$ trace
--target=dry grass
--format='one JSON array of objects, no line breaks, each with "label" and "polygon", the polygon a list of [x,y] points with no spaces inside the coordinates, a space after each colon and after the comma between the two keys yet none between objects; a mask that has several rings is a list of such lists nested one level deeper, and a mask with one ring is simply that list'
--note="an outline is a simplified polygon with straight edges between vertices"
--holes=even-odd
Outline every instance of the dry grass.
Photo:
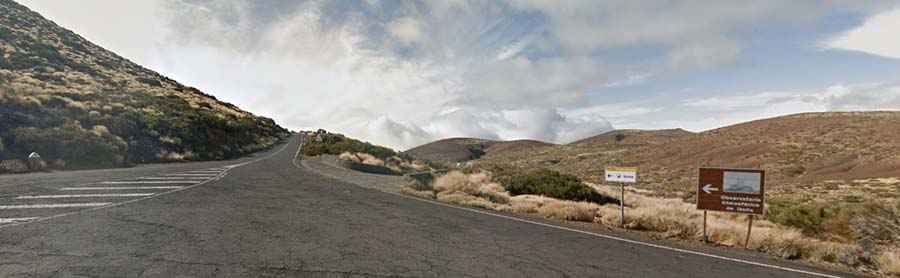
[{"label": "dry grass", "polygon": [[[598,205],[593,203],[569,201],[534,195],[509,196],[502,186],[492,181],[488,173],[465,174],[458,172],[452,172],[436,179],[433,192],[404,189],[404,193],[451,203],[500,211],[537,214],[547,218],[572,221],[595,222],[611,226],[618,226],[620,222],[620,211],[617,205]],[[850,244],[825,241],[804,236],[798,229],[781,226],[764,219],[754,221],[749,248],[785,259],[797,259],[820,264],[851,268],[859,265],[860,247]],[[634,192],[626,193],[626,228],[650,232],[668,238],[696,241],[703,240],[702,224],[703,218],[702,211],[696,210],[695,205],[682,200],[652,197]],[[710,241],[718,245],[743,247],[747,230],[747,215],[719,213],[708,214],[707,231]],[[895,275],[900,273],[900,253],[893,249],[877,256],[878,267],[885,273]],[[588,184],[606,195],[618,194],[618,188]]]},{"label": "dry grass", "polygon": [[194,153],[190,151],[187,151],[183,153],[175,152],[163,151],[158,154],[159,159],[164,162],[174,162],[189,161],[194,158]]},{"label": "dry grass", "polygon": [[428,165],[427,165],[423,162],[418,160],[412,161],[400,160],[399,163],[399,167],[402,168],[408,169],[412,169],[416,171],[425,171],[429,169]]},{"label": "dry grass", "polygon": [[880,269],[884,274],[889,275],[900,277],[900,249],[892,248],[886,250],[880,254],[876,257],[876,261]]},{"label": "dry grass", "polygon": [[484,173],[480,173],[468,175],[455,171],[434,180],[434,188],[438,199],[460,204],[480,202],[475,199],[478,199],[497,204],[509,204],[510,196],[500,184],[493,182],[488,174]]},{"label": "dry grass", "polygon": [[[596,219],[601,208],[599,205],[591,203],[560,200],[542,196],[532,195],[520,195],[511,197],[509,193],[498,183],[491,181],[491,175],[486,173],[465,174],[455,171],[437,178],[434,183],[435,198],[442,201],[461,205],[478,207],[500,211],[505,211],[521,213],[536,213],[548,218],[563,220],[592,222]],[[418,191],[411,189],[405,189],[404,193],[419,196],[430,196],[427,191]]]},{"label": "dry grass", "polygon": [[555,200],[537,208],[537,213],[545,217],[549,218],[574,221],[593,222],[597,216],[597,212],[600,211],[600,206],[587,202],[579,202],[559,200]]},{"label": "dry grass", "polygon": [[398,156],[389,157],[385,160],[380,159],[371,154],[359,152],[355,153],[347,152],[343,152],[337,157],[342,160],[370,165],[386,167],[397,173],[402,173],[419,172],[432,170],[428,165],[423,162],[418,160],[410,161],[404,159]]},{"label": "dry grass", "polygon": [[91,132],[98,136],[101,136],[110,134],[110,133],[107,127],[102,125],[96,125],[92,127]]},{"label": "dry grass", "polygon": [[359,158],[355,155],[350,153],[351,152],[344,152],[339,155],[339,159],[347,161],[359,162]]},{"label": "dry grass", "polygon": [[367,153],[356,153],[344,152],[339,155],[339,159],[370,165],[379,166],[385,166],[385,162],[383,160],[379,159],[372,155]]}]

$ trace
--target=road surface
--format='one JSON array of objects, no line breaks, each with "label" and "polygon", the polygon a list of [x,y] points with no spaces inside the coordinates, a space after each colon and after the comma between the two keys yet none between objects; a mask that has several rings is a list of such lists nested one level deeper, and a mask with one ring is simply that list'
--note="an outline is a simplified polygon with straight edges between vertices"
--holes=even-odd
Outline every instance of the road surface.
[{"label": "road surface", "polygon": [[0,176],[0,277],[719,277],[815,277],[815,273],[839,276],[845,275],[733,252],[719,258],[701,254],[714,251],[691,251],[625,241],[600,234],[579,232],[537,220],[519,220],[482,211],[442,205],[345,183],[313,173],[293,162],[299,140],[293,140],[268,152],[234,161],[152,165],[125,169]]}]

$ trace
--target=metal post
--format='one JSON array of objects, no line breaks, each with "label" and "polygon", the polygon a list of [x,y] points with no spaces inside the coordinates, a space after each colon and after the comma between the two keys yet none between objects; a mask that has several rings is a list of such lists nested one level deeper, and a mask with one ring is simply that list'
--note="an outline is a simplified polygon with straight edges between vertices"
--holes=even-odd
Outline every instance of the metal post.
[{"label": "metal post", "polygon": [[620,205],[621,213],[620,226],[624,228],[625,224],[624,202],[625,200],[625,184],[621,182],[621,194]]},{"label": "metal post", "polygon": [[703,213],[703,237],[704,243],[708,243],[709,241],[709,239],[707,231],[707,210],[704,210]]},{"label": "metal post", "polygon": [[751,235],[752,226],[754,218],[755,215],[751,214],[749,215],[748,228],[746,239],[745,242],[745,249],[749,248],[749,243]]}]

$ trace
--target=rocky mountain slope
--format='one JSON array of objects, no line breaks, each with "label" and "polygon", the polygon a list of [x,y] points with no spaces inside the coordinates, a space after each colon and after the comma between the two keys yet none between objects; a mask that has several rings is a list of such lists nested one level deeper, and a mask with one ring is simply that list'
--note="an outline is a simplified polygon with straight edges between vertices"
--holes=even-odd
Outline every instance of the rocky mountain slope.
[{"label": "rocky mountain slope", "polygon": [[0,0],[0,118],[0,159],[20,159],[34,150],[58,167],[73,168],[114,167],[134,163],[177,160],[202,160],[230,158],[269,147],[289,134],[271,119],[256,116],[131,62],[90,42],[21,5],[9,0]]},{"label": "rocky mountain slope", "polygon": [[527,168],[544,167],[574,174],[590,182],[601,182],[603,168],[608,165],[640,167],[641,186],[671,192],[692,193],[697,167],[702,166],[761,168],[767,170],[768,187],[773,190],[792,190],[797,187],[814,186],[837,182],[851,183],[862,180],[900,176],[900,112],[846,112],[842,113],[807,113],[749,122],[695,134],[681,131],[648,131],[626,134],[621,142],[616,142],[615,135],[608,134],[568,145],[549,147],[529,152],[512,152],[483,159],[478,163],[485,165],[502,165],[506,167]]},{"label": "rocky mountain slope", "polygon": [[532,140],[495,141],[491,140],[472,138],[450,138],[440,140],[416,147],[404,152],[405,154],[418,159],[439,163],[452,163],[466,161],[480,158],[483,156],[490,156],[510,152],[522,151],[530,149],[548,146],[552,146],[553,144]]},{"label": "rocky mountain slope", "polygon": [[624,129],[610,131],[599,135],[587,138],[570,143],[569,145],[588,146],[594,146],[613,145],[619,148],[625,145],[635,146],[640,145],[651,145],[665,143],[675,139],[679,139],[687,136],[694,135],[694,133],[681,129],[647,130]]}]

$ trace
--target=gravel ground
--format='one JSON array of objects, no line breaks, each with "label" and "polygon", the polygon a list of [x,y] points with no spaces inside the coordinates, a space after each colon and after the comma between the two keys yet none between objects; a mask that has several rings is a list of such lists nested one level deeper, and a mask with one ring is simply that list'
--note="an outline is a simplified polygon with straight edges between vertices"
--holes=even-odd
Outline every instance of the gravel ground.
[{"label": "gravel ground", "polygon": [[322,155],[315,157],[302,157],[300,161],[301,165],[320,174],[346,182],[360,186],[390,192],[400,192],[400,190],[406,182],[404,176],[394,176],[365,173],[351,170],[340,166],[338,156],[330,155]]}]

